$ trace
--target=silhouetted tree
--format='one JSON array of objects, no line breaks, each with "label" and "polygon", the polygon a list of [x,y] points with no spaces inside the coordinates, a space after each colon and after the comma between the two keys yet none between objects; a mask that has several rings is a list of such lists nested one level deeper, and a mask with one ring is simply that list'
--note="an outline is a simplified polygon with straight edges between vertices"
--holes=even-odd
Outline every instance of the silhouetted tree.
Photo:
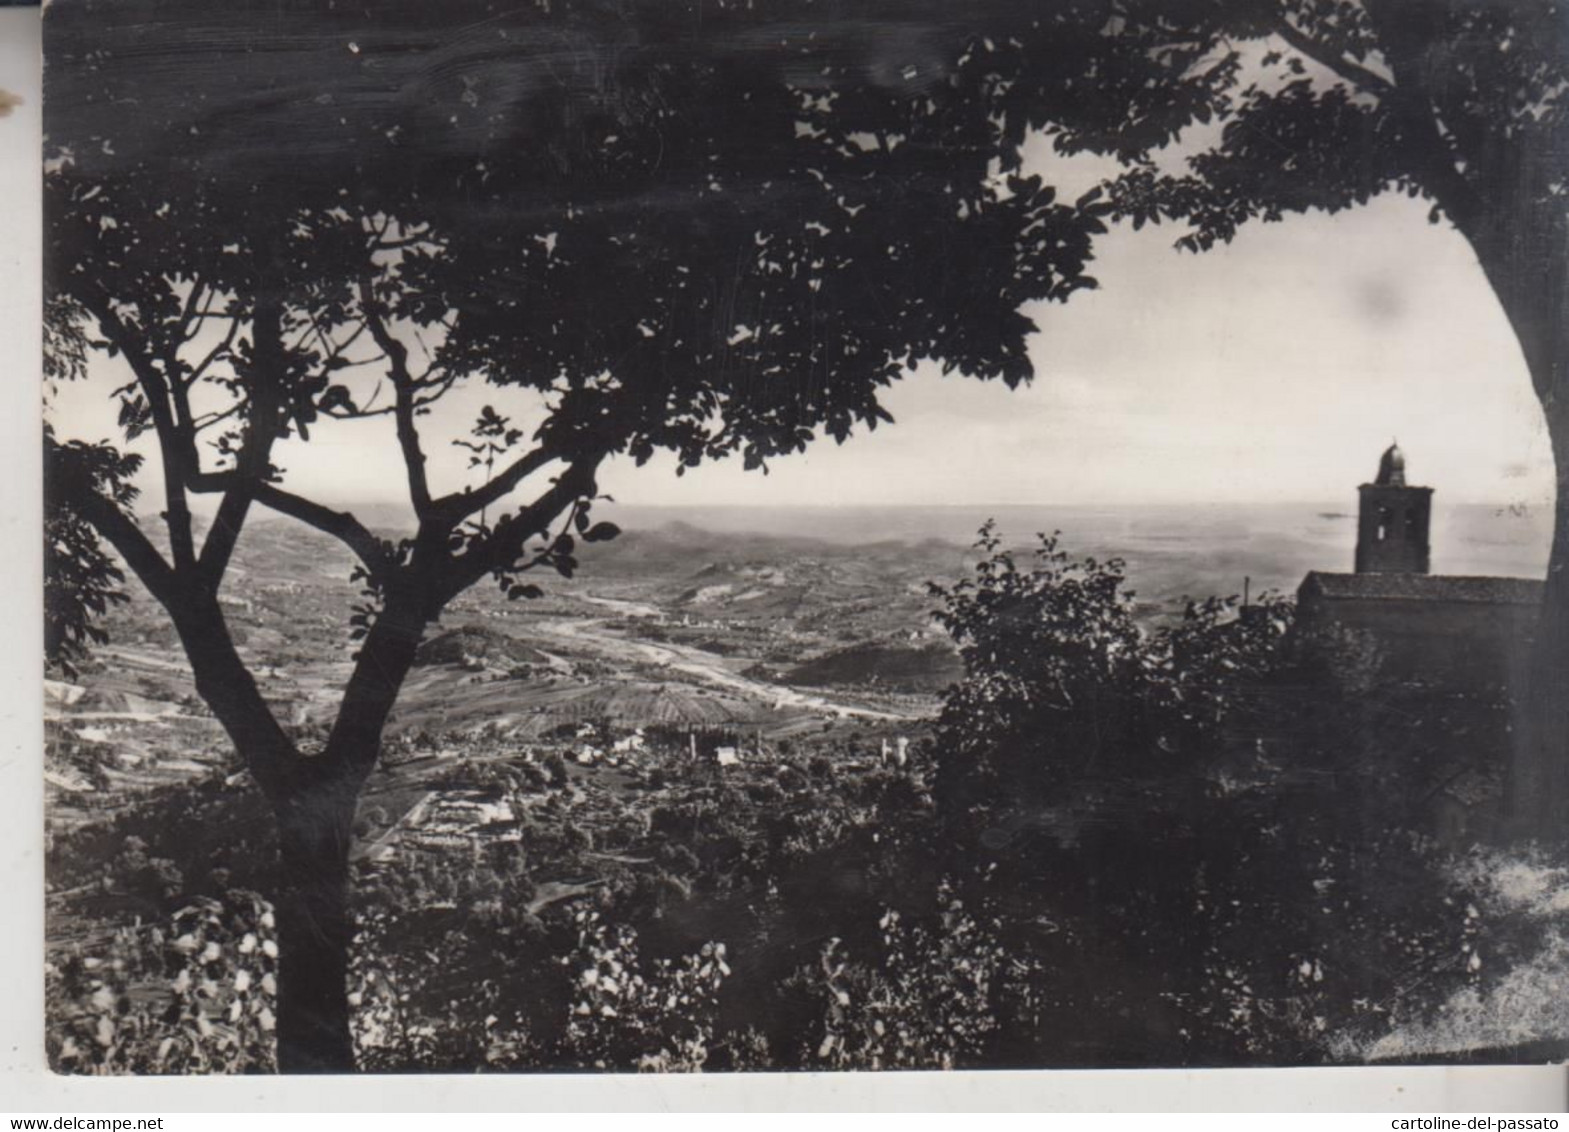
[{"label": "silhouetted tree", "polygon": [[[1079,68],[1050,79],[1084,82],[1094,62],[1048,36],[1018,4],[949,24],[930,19],[937,6],[896,5],[847,16],[837,5],[559,2],[523,8],[398,1],[331,11],[299,1],[214,10],[185,0],[130,6],[77,0],[48,9],[47,278],[52,373],[62,381],[111,372],[126,444],[146,438],[160,496],[156,525],[131,509],[132,453],[48,438],[51,521],[67,524],[59,553],[100,584],[114,577],[87,530],[106,541],[169,615],[200,693],[231,738],[277,818],[281,859],[278,1054],[284,1071],[352,1068],[346,992],[348,858],[357,796],[380,756],[382,732],[425,629],[455,596],[489,576],[515,598],[539,592],[520,576],[540,565],[571,575],[578,547],[617,533],[590,517],[604,460],[673,450],[685,467],[738,451],[749,466],[888,419],[877,392],[922,359],[1012,384],[1028,378],[1026,302],[1065,299],[1080,286],[1102,205],[1062,206],[1038,179],[1014,176],[1029,121],[1014,109],[1025,90],[992,64],[1016,30]],[[336,537],[356,556],[367,599],[350,617],[359,651],[323,749],[305,753],[280,725],[235,646],[219,598],[241,530],[258,506]],[[335,430],[372,441],[377,420],[402,459],[415,531],[387,539],[285,475],[287,449]],[[448,393],[464,385],[494,388],[468,439],[485,479],[447,491],[430,481],[426,447],[450,420]],[[193,496],[217,501],[204,535],[192,514]],[[1126,79],[1136,98],[1140,48],[1129,42]],[[79,617],[58,639],[90,637]]]}]

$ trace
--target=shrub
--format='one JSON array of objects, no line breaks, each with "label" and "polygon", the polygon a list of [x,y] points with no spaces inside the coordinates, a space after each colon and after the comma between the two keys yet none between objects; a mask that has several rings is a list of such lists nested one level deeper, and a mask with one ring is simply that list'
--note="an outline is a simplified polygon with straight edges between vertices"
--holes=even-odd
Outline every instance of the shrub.
[{"label": "shrub", "polygon": [[1016,976],[1030,967],[1027,959],[1010,959],[994,931],[968,913],[949,887],[942,887],[938,914],[927,923],[905,919],[897,910],[886,909],[878,922],[878,950],[870,959],[853,957],[841,939],[829,940],[816,964],[798,971],[793,979],[796,991],[816,997],[822,1005],[818,1033],[810,1038],[803,1057],[804,1067],[827,1069],[947,1069],[984,1064],[983,1055],[999,1024],[999,1004],[1005,973]]},{"label": "shrub", "polygon": [[174,915],[167,928],[135,926],[116,929],[100,956],[84,956],[79,949],[46,967],[49,1060],[57,1071],[73,1073],[214,1073],[267,1072],[273,1069],[277,946],[272,908],[254,892],[232,891],[221,901],[201,897]]},{"label": "shrub", "polygon": [[699,1071],[704,1067],[715,1033],[719,990],[730,972],[724,943],[705,942],[698,953],[646,963],[639,955],[637,931],[625,925],[609,926],[598,912],[583,910],[574,915],[577,934],[575,951],[559,961],[575,982],[576,989],[561,1040],[563,1061],[591,1069],[634,1068],[645,1071]]}]

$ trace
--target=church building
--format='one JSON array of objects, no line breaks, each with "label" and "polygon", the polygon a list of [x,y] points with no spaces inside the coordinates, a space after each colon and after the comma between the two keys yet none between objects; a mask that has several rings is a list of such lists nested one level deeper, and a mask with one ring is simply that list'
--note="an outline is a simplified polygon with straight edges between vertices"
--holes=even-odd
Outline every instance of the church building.
[{"label": "church building", "polygon": [[1519,578],[1431,574],[1430,535],[1433,488],[1407,484],[1405,457],[1393,444],[1382,455],[1374,482],[1361,484],[1354,573],[1309,572],[1298,589],[1298,625],[1306,636],[1333,636],[1364,647],[1371,677],[1382,683],[1417,684],[1451,692],[1486,691],[1506,686],[1522,673],[1529,657],[1529,643],[1542,597],[1543,582]]}]

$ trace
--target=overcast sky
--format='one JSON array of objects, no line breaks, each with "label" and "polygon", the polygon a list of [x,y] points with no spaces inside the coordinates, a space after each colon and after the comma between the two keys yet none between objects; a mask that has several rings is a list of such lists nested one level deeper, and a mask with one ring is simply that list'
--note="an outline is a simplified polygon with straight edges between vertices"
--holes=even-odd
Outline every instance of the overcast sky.
[{"label": "overcast sky", "polygon": [[[1551,499],[1552,472],[1546,435],[1519,350],[1467,244],[1446,225],[1430,225],[1422,202],[1387,195],[1365,208],[1246,227],[1234,243],[1202,255],[1175,252],[1171,227],[1115,230],[1099,242],[1093,271],[1102,288],[1034,312],[1041,329],[1031,345],[1036,381],[1018,390],[923,370],[902,383],[885,398],[897,424],[774,462],[766,478],[730,460],[677,477],[667,458],[640,469],[615,460],[600,481],[622,503],[704,505],[1067,503],[1353,500],[1355,485],[1372,477],[1381,449],[1398,436],[1413,481],[1437,487],[1440,501],[1541,504]],[[342,501],[401,501],[402,470],[388,424],[320,427],[309,445],[290,443],[281,450],[291,486]],[[58,417],[68,433],[108,437],[114,428],[101,380],[95,393],[72,391]],[[427,445],[437,490],[462,486],[464,454],[434,436]],[[1077,191],[1095,171],[1039,159],[1047,178]],[[457,402],[455,435],[492,392],[479,390]],[[119,362],[102,362],[100,378],[120,383]]]}]

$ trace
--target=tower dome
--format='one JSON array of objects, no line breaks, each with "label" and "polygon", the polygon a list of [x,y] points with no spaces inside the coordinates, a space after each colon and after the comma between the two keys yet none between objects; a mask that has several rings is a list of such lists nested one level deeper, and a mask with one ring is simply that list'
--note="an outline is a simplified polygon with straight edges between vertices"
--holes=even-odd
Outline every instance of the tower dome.
[{"label": "tower dome", "polygon": [[1397,444],[1393,443],[1381,456],[1375,484],[1380,486],[1406,487],[1405,470],[1405,457]]}]

